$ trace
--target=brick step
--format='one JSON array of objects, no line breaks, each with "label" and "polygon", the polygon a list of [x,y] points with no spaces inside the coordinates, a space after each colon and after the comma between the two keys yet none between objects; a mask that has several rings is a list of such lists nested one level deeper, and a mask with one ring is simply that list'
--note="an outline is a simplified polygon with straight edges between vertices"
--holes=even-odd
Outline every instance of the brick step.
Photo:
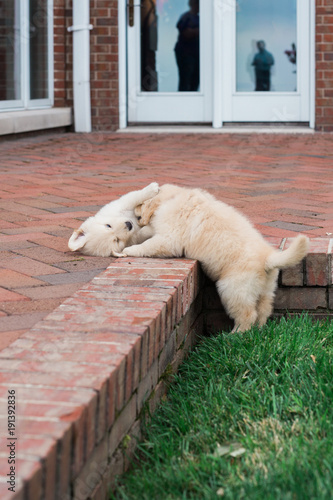
[{"label": "brick step", "polygon": [[[181,259],[127,259],[113,261],[109,267],[0,353],[0,401],[1,435],[0,498],[20,500],[61,500],[106,499],[108,489],[115,475],[125,470],[140,434],[140,419],[147,410],[153,411],[166,390],[168,376],[175,371],[188,351],[205,331],[224,327],[228,320],[220,304],[212,283],[204,277],[197,261]],[[312,239],[308,258],[295,269],[281,273],[275,307],[276,314],[306,310],[321,317],[333,316],[332,255],[333,239]],[[10,443],[15,454],[15,494],[8,491],[8,483]],[[8,433],[8,391],[15,396],[15,426],[11,437]],[[270,238],[272,245],[284,249],[290,244],[290,239]]]}]

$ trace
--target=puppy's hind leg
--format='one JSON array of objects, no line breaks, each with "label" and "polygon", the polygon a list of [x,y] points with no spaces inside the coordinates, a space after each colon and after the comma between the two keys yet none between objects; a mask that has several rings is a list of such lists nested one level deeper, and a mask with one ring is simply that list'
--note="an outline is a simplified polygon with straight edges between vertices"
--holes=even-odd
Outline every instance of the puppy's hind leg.
[{"label": "puppy's hind leg", "polygon": [[273,270],[268,273],[266,283],[263,291],[259,298],[257,306],[258,318],[258,325],[261,326],[265,325],[267,320],[272,313],[276,286],[277,284],[278,270]]},{"label": "puppy's hind leg", "polygon": [[272,294],[273,295],[266,294],[268,295],[261,295],[259,299],[257,307],[258,319],[258,326],[262,326],[266,324],[267,320],[272,313],[273,307],[273,301],[274,295]]},{"label": "puppy's hind leg", "polygon": [[256,294],[250,291],[248,287],[244,286],[244,282],[236,283],[229,279],[227,280],[219,280],[216,285],[221,301],[230,317],[234,320],[234,327],[232,332],[243,332],[251,328],[256,323],[258,314],[256,310],[257,298]]}]

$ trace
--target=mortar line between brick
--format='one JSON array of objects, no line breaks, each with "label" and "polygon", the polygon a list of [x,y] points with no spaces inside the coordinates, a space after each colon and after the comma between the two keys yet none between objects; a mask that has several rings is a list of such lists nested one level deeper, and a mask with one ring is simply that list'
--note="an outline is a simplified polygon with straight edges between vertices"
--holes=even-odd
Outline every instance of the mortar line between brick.
[{"label": "mortar line between brick", "polygon": [[303,277],[303,284],[302,286],[306,287],[307,285],[307,271],[306,260],[306,256],[302,261]]}]

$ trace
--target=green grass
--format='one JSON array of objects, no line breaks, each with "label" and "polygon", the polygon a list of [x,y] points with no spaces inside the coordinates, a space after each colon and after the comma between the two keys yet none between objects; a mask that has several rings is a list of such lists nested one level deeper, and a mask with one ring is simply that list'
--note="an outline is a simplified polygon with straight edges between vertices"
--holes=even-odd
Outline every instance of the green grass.
[{"label": "green grass", "polygon": [[333,342],[333,324],[314,322],[307,316],[302,317],[271,322],[261,329],[255,328],[244,334],[222,334],[203,339],[175,377],[167,398],[146,425],[144,441],[139,445],[135,465],[130,472],[119,478],[114,499],[162,500],[177,499],[249,499],[280,500],[333,499],[333,374],[332,360]]}]

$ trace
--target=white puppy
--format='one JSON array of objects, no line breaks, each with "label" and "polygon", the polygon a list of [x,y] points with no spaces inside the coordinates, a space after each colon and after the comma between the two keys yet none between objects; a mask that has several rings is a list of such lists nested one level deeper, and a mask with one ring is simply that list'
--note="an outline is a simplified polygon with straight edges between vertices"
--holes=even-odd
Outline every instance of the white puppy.
[{"label": "white puppy", "polygon": [[75,251],[79,250],[84,254],[103,257],[116,256],[127,246],[143,242],[153,234],[149,226],[144,227],[140,227],[134,212],[135,207],[142,204],[145,201],[155,196],[159,190],[158,184],[154,182],[141,190],[128,193],[120,198],[106,205],[94,216],[90,217],[81,225],[79,229],[75,230],[69,240],[68,245],[71,251]]},{"label": "white puppy", "polygon": [[135,245],[124,249],[122,256],[141,257],[186,257],[198,260],[206,273],[216,284],[219,295],[227,312],[235,321],[234,331],[245,331],[254,324],[263,325],[271,314],[279,269],[290,267],[300,262],[307,255],[309,242],[307,237],[303,235],[297,236],[288,249],[282,252],[272,248],[244,216],[232,207],[217,200],[210,194],[199,189],[187,189],[165,184],[157,196],[147,201],[137,209],[137,215],[141,212],[140,224],[151,224],[154,233],[153,237],[139,245]]}]

